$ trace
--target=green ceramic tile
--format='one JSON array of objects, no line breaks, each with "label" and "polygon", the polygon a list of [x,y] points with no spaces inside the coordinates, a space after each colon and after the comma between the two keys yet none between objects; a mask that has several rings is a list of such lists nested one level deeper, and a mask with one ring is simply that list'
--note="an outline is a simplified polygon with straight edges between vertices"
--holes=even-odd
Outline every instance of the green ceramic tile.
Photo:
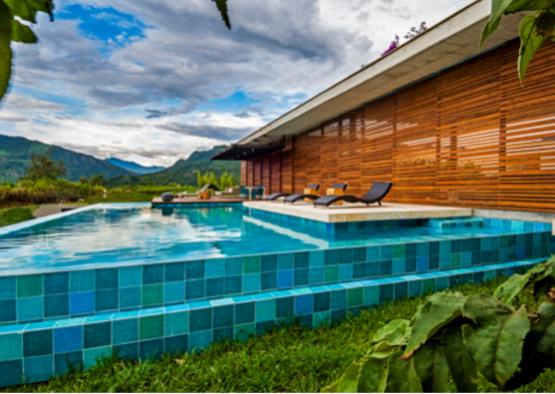
[{"label": "green ceramic tile", "polygon": [[189,322],[189,314],[185,312],[181,312],[179,313],[172,313],[166,315],[165,326],[165,331],[167,336],[171,336],[176,335],[183,334],[188,332]]},{"label": "green ceramic tile", "polygon": [[17,297],[27,297],[41,295],[43,292],[43,275],[25,275],[23,276],[17,276]]},{"label": "green ceramic tile", "polygon": [[159,338],[164,336],[164,316],[160,315],[161,316],[156,316],[144,317],[140,319],[139,324],[139,332],[141,340],[148,339]]},{"label": "green ceramic tile", "polygon": [[103,346],[101,347],[91,348],[83,350],[83,360],[85,368],[89,368],[93,366],[100,360],[104,358],[112,356],[112,346]]},{"label": "green ceramic tile", "polygon": [[255,312],[255,316],[256,322],[272,321],[275,320],[276,300],[270,300],[266,301],[256,302]]},{"label": "green ceramic tile", "polygon": [[256,334],[256,324],[254,323],[248,323],[250,324],[246,324],[236,325],[234,327],[234,339],[240,341],[245,341],[250,337]]},{"label": "green ceramic tile", "polygon": [[359,288],[355,289],[349,289],[347,292],[348,307],[360,306],[363,302],[363,293],[362,288]]},{"label": "green ceramic tile", "polygon": [[3,361],[21,358],[23,350],[22,343],[22,335],[18,334],[9,334],[5,335],[0,335],[0,361]]},{"label": "green ceramic tile", "polygon": [[147,285],[143,287],[142,292],[142,302],[143,306],[147,306],[158,305],[162,304],[163,300],[163,284],[156,284],[154,285]]},{"label": "green ceramic tile", "polygon": [[260,272],[260,257],[258,256],[251,256],[247,257],[243,257],[243,273],[253,273]]},{"label": "green ceramic tile", "polygon": [[338,267],[334,265],[335,266],[326,266],[325,269],[325,279],[323,279],[327,282],[331,282],[339,280],[338,279]]}]

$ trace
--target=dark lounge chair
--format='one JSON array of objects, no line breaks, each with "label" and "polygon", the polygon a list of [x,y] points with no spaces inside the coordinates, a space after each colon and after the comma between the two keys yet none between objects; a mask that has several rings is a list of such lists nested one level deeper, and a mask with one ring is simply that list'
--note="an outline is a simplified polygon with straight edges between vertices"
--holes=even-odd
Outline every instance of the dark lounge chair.
[{"label": "dark lounge chair", "polygon": [[282,197],[285,197],[290,195],[291,193],[278,192],[265,196],[264,199],[266,201],[274,201]]},{"label": "dark lounge chair", "polygon": [[[309,199],[314,201],[320,198],[320,196],[312,193],[307,194],[303,193],[294,193],[284,198],[283,202],[290,203],[294,203],[300,200]],[[347,188],[347,184],[339,183],[333,185],[330,187],[343,190],[343,191]],[[318,184],[308,184],[309,188],[318,192],[319,186]],[[315,188],[311,187],[313,186],[318,186]]]},{"label": "dark lounge chair", "polygon": [[377,202],[381,207],[381,201],[389,192],[393,184],[390,182],[373,182],[371,189],[364,195],[360,198],[352,195],[333,195],[321,197],[314,201],[314,206],[324,206],[328,207],[333,204],[339,201],[350,203],[363,203],[367,205]]}]

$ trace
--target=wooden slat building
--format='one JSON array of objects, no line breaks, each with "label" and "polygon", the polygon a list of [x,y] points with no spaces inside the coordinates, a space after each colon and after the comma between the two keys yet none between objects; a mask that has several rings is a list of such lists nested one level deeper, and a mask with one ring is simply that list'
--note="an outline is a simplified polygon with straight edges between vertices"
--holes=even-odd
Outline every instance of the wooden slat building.
[{"label": "wooden slat building", "polygon": [[518,80],[516,70],[519,43],[516,37],[517,17],[507,19],[487,47],[479,48],[479,34],[489,11],[489,1],[479,0],[391,54],[373,63],[242,140],[236,146],[253,146],[252,155],[242,161],[242,184],[263,185],[268,193],[278,191],[301,191],[307,183],[319,183],[324,187],[336,181],[348,183],[348,192],[356,194],[364,193],[374,181],[391,181],[395,184],[387,200],[395,202],[548,212],[555,212],[555,45],[546,46],[535,56],[523,85]]}]

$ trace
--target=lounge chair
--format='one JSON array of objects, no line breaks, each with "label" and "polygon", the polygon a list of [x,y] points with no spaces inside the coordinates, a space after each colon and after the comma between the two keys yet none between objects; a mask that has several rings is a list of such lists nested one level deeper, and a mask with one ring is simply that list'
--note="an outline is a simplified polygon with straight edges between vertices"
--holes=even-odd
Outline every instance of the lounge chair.
[{"label": "lounge chair", "polygon": [[[320,198],[320,196],[315,194],[309,193],[295,193],[285,197],[283,201],[287,203],[294,203],[300,200],[309,199],[314,201]],[[347,184],[339,183],[335,184],[334,184],[330,187],[334,188],[344,190],[347,188]],[[309,184],[308,187],[315,191],[318,191],[320,185],[315,185],[319,187],[318,188],[314,189],[310,186],[315,184]]]},{"label": "lounge chair", "polygon": [[328,207],[333,204],[340,201],[351,203],[363,203],[367,205],[377,202],[381,207],[381,201],[389,192],[393,184],[390,182],[373,182],[370,190],[366,194],[359,198],[359,197],[351,195],[337,195],[323,196],[313,202],[314,206],[324,206]]},{"label": "lounge chair", "polygon": [[286,197],[290,195],[291,193],[278,192],[265,196],[264,199],[266,201],[274,201],[282,197]]}]

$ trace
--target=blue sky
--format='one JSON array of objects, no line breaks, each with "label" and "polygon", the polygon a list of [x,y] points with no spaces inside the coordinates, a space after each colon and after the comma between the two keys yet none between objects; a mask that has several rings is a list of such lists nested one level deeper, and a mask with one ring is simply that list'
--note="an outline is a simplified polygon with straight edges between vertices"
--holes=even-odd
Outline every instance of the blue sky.
[{"label": "blue sky", "polygon": [[103,158],[113,156],[146,164],[169,165],[195,150],[233,141],[253,131],[377,57],[395,35],[404,33],[424,20],[431,25],[471,2],[467,0],[431,3],[426,0],[299,0],[294,2],[230,0],[233,31],[227,31],[212,2],[207,0],[123,0],[115,2],[106,0],[56,0],[56,20],[51,24],[44,15],[36,28],[40,41],[37,45],[15,45],[15,72],[10,93],[0,108],[0,133],[25,137],[59,145]]}]

